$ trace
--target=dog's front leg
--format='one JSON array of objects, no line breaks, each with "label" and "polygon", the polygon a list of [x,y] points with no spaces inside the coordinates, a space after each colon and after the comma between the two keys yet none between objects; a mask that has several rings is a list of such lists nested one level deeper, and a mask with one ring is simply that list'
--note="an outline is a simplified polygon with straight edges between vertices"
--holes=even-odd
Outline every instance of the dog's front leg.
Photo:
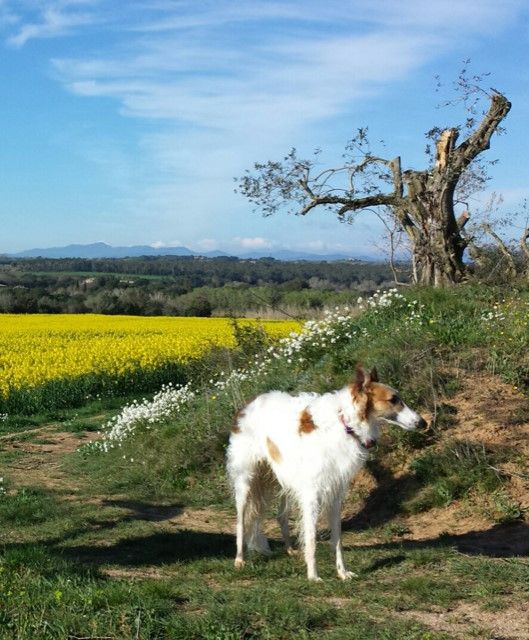
[{"label": "dog's front leg", "polygon": [[352,572],[347,570],[345,564],[343,556],[343,550],[341,540],[341,509],[342,499],[341,497],[334,500],[329,511],[329,522],[331,530],[331,543],[336,555],[336,567],[339,578],[343,580],[348,580],[357,575]]},{"label": "dog's front leg", "polygon": [[301,505],[302,513],[302,523],[304,546],[304,555],[307,568],[307,576],[310,581],[322,581],[317,574],[315,552],[316,554],[316,531],[318,515],[318,502],[315,497],[314,499],[304,500]]}]

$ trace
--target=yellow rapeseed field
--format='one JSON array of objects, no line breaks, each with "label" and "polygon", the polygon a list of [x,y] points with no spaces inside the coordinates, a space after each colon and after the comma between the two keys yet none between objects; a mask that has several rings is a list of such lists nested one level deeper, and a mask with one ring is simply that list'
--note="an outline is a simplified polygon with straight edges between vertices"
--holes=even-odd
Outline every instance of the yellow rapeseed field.
[{"label": "yellow rapeseed field", "polygon": [[[202,355],[213,346],[234,346],[234,339],[230,321],[224,318],[150,317],[87,315],[19,315],[0,315],[0,393],[5,399],[13,389],[36,387],[50,380],[62,378],[72,378],[89,373],[106,373],[117,376],[139,369],[152,369],[167,362],[184,362]],[[262,325],[271,337],[281,337],[299,329],[299,323],[288,321],[263,321]],[[243,319],[242,323],[253,323]]]}]

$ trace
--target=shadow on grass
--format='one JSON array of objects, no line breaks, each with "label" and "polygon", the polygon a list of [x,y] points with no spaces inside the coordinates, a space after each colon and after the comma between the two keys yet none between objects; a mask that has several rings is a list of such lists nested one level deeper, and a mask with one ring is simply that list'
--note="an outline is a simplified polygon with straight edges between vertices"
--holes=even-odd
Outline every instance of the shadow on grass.
[{"label": "shadow on grass", "polygon": [[[498,524],[486,530],[469,532],[455,535],[444,534],[434,538],[419,540],[402,539],[397,541],[362,546],[362,548],[373,550],[396,551],[408,551],[423,549],[452,548],[463,554],[499,558],[523,558],[529,556],[529,523],[513,523],[511,524]],[[400,563],[406,557],[401,554],[374,561],[367,571],[375,571],[382,567]]]},{"label": "shadow on grass", "polygon": [[159,505],[132,500],[106,499],[101,502],[103,507],[116,507],[126,509],[130,512],[118,521],[123,522],[138,520],[157,522],[163,522],[175,517],[183,512],[185,505],[179,502],[167,505]]},{"label": "shadow on grass", "polygon": [[[150,535],[123,539],[107,546],[84,545],[68,547],[55,546],[54,550],[67,559],[76,561],[96,568],[103,565],[133,567],[157,566],[179,562],[191,562],[204,559],[224,559],[233,557],[235,546],[234,536],[228,534],[181,529],[174,532],[157,532]],[[521,557],[529,555],[529,525],[525,523],[498,525],[487,530],[470,532],[458,535],[444,535],[434,538],[422,540],[399,540],[394,542],[366,545],[363,549],[398,552],[395,556],[375,559],[366,572],[377,571],[400,563],[406,559],[405,552],[419,549],[452,548],[469,555],[480,555],[490,557]]]},{"label": "shadow on grass", "polygon": [[83,545],[79,546],[62,548],[59,552],[65,557],[94,565],[116,565],[130,567],[160,565],[177,562],[188,562],[208,558],[226,558],[234,555],[234,540],[233,536],[221,533],[205,532],[186,530],[179,530],[174,532],[160,532],[150,535],[120,540],[114,544],[106,546]]},{"label": "shadow on grass", "polygon": [[[234,557],[235,537],[227,533],[186,529],[174,524],[172,530],[154,530],[146,533],[128,532],[126,528],[119,530],[115,538],[102,536],[98,542],[86,542],[85,534],[111,532],[123,523],[138,521],[157,523],[170,520],[182,512],[185,505],[178,503],[161,505],[138,501],[107,499],[101,505],[101,516],[87,519],[83,524],[52,538],[35,543],[7,543],[0,548],[0,553],[13,553],[31,557],[31,549],[37,546],[50,555],[65,560],[80,571],[97,571],[102,566],[144,567],[198,561],[204,559],[224,559]],[[405,552],[419,549],[454,548],[465,554],[507,558],[512,557],[529,556],[529,524],[519,522],[494,526],[489,529],[454,535],[447,534],[423,540],[411,540],[404,538],[389,542],[368,544],[358,548],[395,554],[389,557],[375,558],[366,572],[375,572],[399,563],[405,559]],[[384,481],[384,491],[376,489],[368,499],[362,512],[344,523],[344,529],[363,528],[389,522],[399,511],[400,499],[392,502],[387,497],[411,493],[414,489],[413,484],[406,487],[409,477]],[[113,517],[106,517],[104,507],[127,510]],[[393,491],[388,486],[387,482],[392,483]],[[84,540],[75,540],[82,535]]]},{"label": "shadow on grass", "polygon": [[422,486],[412,474],[405,474],[396,478],[393,473],[375,461],[368,464],[370,471],[377,481],[377,486],[370,493],[360,511],[350,518],[342,522],[342,530],[366,529],[383,525],[390,522],[394,517],[402,514],[402,507],[403,503],[414,496]]}]

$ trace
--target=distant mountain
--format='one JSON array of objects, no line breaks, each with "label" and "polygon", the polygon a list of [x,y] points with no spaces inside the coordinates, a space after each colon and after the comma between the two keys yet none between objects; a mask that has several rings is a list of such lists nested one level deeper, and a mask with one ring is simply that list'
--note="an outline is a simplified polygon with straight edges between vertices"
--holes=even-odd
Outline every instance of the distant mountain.
[{"label": "distant mountain", "polygon": [[[226,257],[231,255],[218,250],[200,253],[183,246],[173,247],[154,247],[147,245],[142,245],[119,247],[114,247],[102,242],[88,244],[73,244],[62,247],[40,248],[31,249],[9,255],[16,258],[31,258],[35,257],[50,258],[117,258],[147,256],[162,256],[166,255],[183,256]],[[334,261],[354,259],[364,261],[372,261],[378,259],[374,256],[353,256],[345,254],[314,254],[305,252],[286,250],[269,250],[263,251],[243,252],[234,257],[245,259],[257,259],[270,257],[278,260],[289,261],[305,260],[310,261]]]},{"label": "distant mountain", "polygon": [[257,259],[270,257],[284,261],[332,261],[349,260],[354,259],[362,261],[372,261],[374,257],[355,257],[345,254],[315,254],[304,252],[288,250],[273,250],[271,251],[252,252],[241,254],[238,257],[245,259]]},{"label": "distant mountain", "polygon": [[25,258],[33,257],[54,258],[116,258],[146,256],[173,255],[183,256],[188,255],[194,255],[194,253],[185,247],[168,247],[156,248],[146,245],[122,247],[114,247],[102,242],[99,242],[85,245],[78,244],[74,244],[62,247],[40,248],[31,249],[14,254],[11,256]]}]

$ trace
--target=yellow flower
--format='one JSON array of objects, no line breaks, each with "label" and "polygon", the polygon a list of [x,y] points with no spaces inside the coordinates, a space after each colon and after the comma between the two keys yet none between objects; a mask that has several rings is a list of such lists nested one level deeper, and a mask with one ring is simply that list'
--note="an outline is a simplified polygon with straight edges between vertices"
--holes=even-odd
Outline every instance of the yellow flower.
[{"label": "yellow flower", "polygon": [[[151,370],[168,363],[183,363],[202,356],[214,346],[232,347],[235,343],[230,321],[224,318],[153,317],[58,314],[19,315],[7,314],[0,318],[0,395],[7,397],[11,390],[23,387],[32,388],[54,379],[73,378],[92,373],[102,373],[120,377],[138,370]],[[271,337],[278,338],[300,329],[300,323],[288,321],[267,321],[260,323]],[[243,324],[256,324],[255,320],[241,320]]]}]

